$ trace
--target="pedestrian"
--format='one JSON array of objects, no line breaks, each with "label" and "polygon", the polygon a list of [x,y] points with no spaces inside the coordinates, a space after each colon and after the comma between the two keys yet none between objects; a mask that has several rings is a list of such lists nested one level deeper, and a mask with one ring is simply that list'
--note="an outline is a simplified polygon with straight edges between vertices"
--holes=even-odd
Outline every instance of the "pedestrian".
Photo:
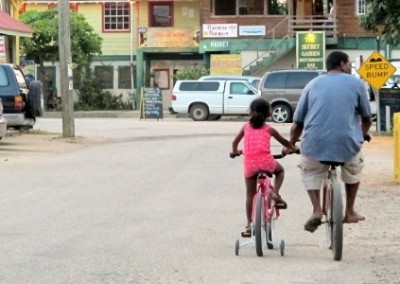
[{"label": "pedestrian", "polygon": [[321,223],[321,219],[323,214],[320,199],[320,190],[324,179],[327,175],[329,165],[323,165],[319,161],[333,161],[345,164],[341,167],[341,178],[345,184],[346,198],[346,204],[344,222],[349,223],[355,223],[366,219],[354,210],[354,205],[360,183],[364,160],[361,150],[362,145],[365,139],[369,138],[368,133],[372,123],[371,114],[367,91],[363,82],[359,79],[351,75],[351,62],[349,57],[346,53],[339,51],[334,51],[326,58],[327,73],[312,80],[304,88],[293,117],[293,122],[290,133],[290,140],[292,144],[296,143],[301,136],[301,157],[299,166],[301,170],[302,180],[307,191],[313,207],[313,212],[303,228],[313,233]]},{"label": "pedestrian", "polygon": [[284,169],[282,165],[274,159],[271,153],[271,145],[270,141],[272,136],[274,138],[285,147],[285,153],[298,150],[275,129],[265,122],[271,116],[270,105],[266,100],[260,97],[254,100],[250,105],[250,118],[248,122],[244,124],[232,142],[232,147],[231,158],[240,154],[238,147],[240,142],[244,137],[243,150],[244,159],[243,160],[246,189],[246,208],[247,224],[244,232],[242,232],[242,236],[247,237],[251,237],[251,224],[253,200],[257,187],[257,173],[268,171],[275,176],[274,185],[274,190],[271,197],[276,201],[277,208],[286,208],[287,204],[281,197],[279,193],[281,187],[284,180]]}]

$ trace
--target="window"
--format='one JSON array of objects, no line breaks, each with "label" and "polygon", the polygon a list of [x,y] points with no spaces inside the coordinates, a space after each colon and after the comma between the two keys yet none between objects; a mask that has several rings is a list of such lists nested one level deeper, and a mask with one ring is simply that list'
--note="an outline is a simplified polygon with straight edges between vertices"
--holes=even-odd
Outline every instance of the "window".
[{"label": "window", "polygon": [[366,7],[365,0],[357,0],[356,3],[356,11],[357,15],[364,15],[366,12]]},{"label": "window", "polygon": [[318,73],[310,72],[289,72],[287,76],[287,89],[303,89],[307,83],[313,79],[314,78],[318,76]]},{"label": "window", "polygon": [[264,83],[264,88],[269,89],[285,89],[286,73],[284,72],[280,72],[276,73],[270,73]]},{"label": "window", "polygon": [[120,31],[129,32],[130,28],[130,8],[129,3],[122,3],[119,2],[115,3],[104,3],[103,10],[103,29],[105,32],[110,31],[114,32],[115,31]]},{"label": "window", "polygon": [[218,16],[231,15],[265,15],[264,3],[267,2],[267,10],[269,15],[286,15],[288,10],[287,4],[287,0],[269,0],[265,1],[261,0],[211,0],[211,13]]},{"label": "window", "polygon": [[5,68],[0,67],[0,86],[8,86],[9,83],[8,80],[6,73],[4,69]]},{"label": "window", "polygon": [[94,69],[94,74],[95,76],[99,81],[100,88],[105,89],[113,89],[113,66],[95,66]]},{"label": "window", "polygon": [[268,14],[271,15],[286,15],[287,13],[287,0],[268,0]]},{"label": "window", "polygon": [[150,20],[149,26],[154,27],[172,27],[173,25],[173,9],[172,2],[165,2],[161,3],[149,3],[149,22]]},{"label": "window", "polygon": [[118,69],[118,89],[130,89],[132,88],[132,84],[131,67],[129,66],[119,66]]},{"label": "window", "polygon": [[154,86],[158,85],[157,86],[162,89],[169,89],[169,70],[167,69],[154,69],[153,72],[154,76],[154,80],[153,82]]},{"label": "window", "polygon": [[[236,94],[245,95],[249,94],[249,91],[252,92],[245,84],[241,83],[231,83],[230,89],[230,93],[232,94]],[[253,92],[252,94],[254,94]]]},{"label": "window", "polygon": [[211,0],[211,13],[218,16],[233,15],[264,15],[264,1],[260,0]]},{"label": "window", "polygon": [[179,88],[180,91],[204,91],[208,92],[213,91],[218,91],[220,86],[220,83],[216,82],[208,82],[204,81],[206,82],[182,82]]}]

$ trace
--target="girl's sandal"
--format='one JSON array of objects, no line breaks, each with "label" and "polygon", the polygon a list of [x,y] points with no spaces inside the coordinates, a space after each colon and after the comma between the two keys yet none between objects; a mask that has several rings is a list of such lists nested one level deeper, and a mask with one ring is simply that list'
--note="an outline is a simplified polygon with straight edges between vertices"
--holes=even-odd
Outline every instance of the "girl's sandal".
[{"label": "girl's sandal", "polygon": [[246,226],[245,231],[243,232],[241,232],[241,236],[244,238],[250,238],[251,236],[251,228],[250,226]]},{"label": "girl's sandal", "polygon": [[271,198],[275,201],[275,205],[277,209],[287,209],[287,203],[283,200],[279,194],[275,192],[271,192]]}]

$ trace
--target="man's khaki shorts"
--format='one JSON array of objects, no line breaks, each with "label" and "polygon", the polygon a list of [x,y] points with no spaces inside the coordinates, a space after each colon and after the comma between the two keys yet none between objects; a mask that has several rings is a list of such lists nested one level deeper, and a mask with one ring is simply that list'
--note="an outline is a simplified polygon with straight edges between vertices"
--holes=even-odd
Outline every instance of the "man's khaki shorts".
[{"label": "man's khaki shorts", "polygon": [[[327,176],[329,165],[322,164],[318,161],[312,160],[304,156],[301,156],[299,167],[301,170],[302,180],[304,185],[307,190],[315,190],[321,188],[324,180]],[[341,177],[344,183],[351,184],[360,182],[362,170],[364,166],[364,158],[360,150],[350,161],[349,161],[340,167]]]}]

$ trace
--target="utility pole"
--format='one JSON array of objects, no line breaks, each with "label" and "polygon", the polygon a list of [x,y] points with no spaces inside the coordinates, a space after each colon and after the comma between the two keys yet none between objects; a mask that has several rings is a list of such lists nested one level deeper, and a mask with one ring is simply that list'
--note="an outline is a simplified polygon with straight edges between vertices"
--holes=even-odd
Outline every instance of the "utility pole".
[{"label": "utility pole", "polygon": [[58,1],[58,18],[59,34],[58,32],[59,39],[58,41],[59,45],[60,81],[62,105],[62,123],[63,137],[75,137],[75,129],[73,113],[73,99],[72,92],[73,88],[72,71],[71,41],[70,35],[69,12],[70,12],[69,5],[69,0]]}]

